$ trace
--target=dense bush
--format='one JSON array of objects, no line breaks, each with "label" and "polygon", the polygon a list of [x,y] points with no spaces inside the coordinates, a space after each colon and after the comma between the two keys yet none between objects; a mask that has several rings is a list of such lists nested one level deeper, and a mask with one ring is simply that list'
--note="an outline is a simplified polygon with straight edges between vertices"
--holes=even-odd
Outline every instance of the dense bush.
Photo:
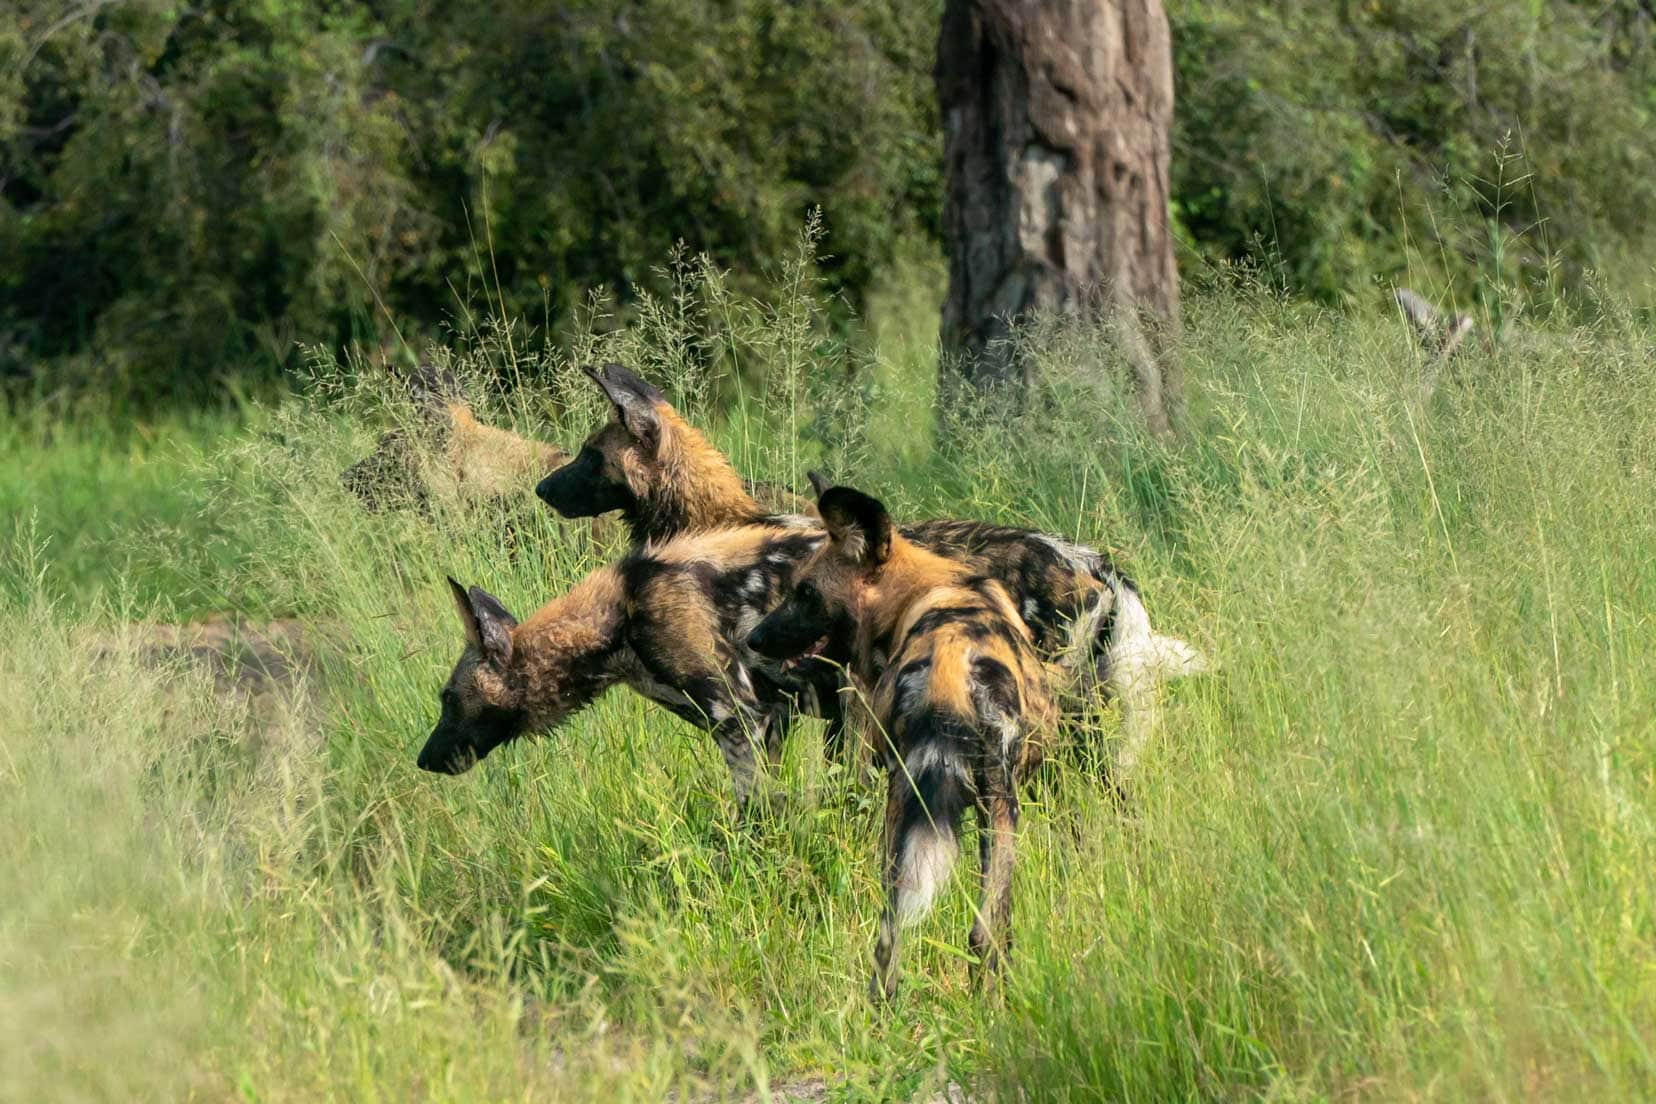
[{"label": "dense bush", "polygon": [[1373,281],[1409,278],[1452,287],[1463,302],[1496,288],[1552,295],[1597,272],[1624,292],[1650,294],[1648,213],[1656,199],[1656,5],[1649,0],[1586,3],[1502,0],[1467,7],[1416,0],[1248,5],[1229,0],[1170,0],[1180,93],[1174,160],[1175,207],[1188,241],[1205,261],[1253,257],[1272,265],[1287,289],[1333,300]]},{"label": "dense bush", "polygon": [[[898,254],[937,248],[940,154],[929,70],[939,4],[818,0],[501,0],[364,0],[87,4],[23,0],[0,26],[0,373],[42,387],[114,385],[151,397],[210,391],[230,373],[293,362],[295,344],[414,339],[487,310],[562,330],[587,288],[661,287],[652,267],[680,240],[758,288],[813,206],[825,213],[824,275],[837,296],[855,305]],[[1422,0],[1248,5],[1235,0],[1169,0],[1179,76],[1174,206],[1190,278],[1237,258],[1268,265],[1288,289],[1330,301],[1406,273],[1466,302],[1487,286],[1556,292],[1597,271],[1622,291],[1649,284],[1647,212],[1656,198],[1656,149],[1648,138],[1656,91],[1651,0],[1494,0],[1468,12]]]},{"label": "dense bush", "polygon": [[854,299],[911,229],[936,234],[939,156],[931,139],[929,59],[933,4],[695,0],[454,3],[263,0],[181,5],[147,3],[67,9],[52,0],[24,0],[21,19],[0,28],[0,310],[0,375],[51,364],[50,379],[118,379],[138,390],[197,389],[250,360],[290,361],[296,340],[331,342],[426,330],[484,305],[512,316],[558,322],[592,285],[627,293],[679,240],[753,277],[790,247],[809,209],[820,206],[833,229],[829,280]]}]

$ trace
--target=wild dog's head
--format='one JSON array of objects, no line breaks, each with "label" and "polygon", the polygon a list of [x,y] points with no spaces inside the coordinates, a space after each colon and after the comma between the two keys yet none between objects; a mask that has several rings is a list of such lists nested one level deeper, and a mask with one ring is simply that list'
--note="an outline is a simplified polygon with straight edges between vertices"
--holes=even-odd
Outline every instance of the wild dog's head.
[{"label": "wild dog's head", "polygon": [[416,761],[420,769],[451,774],[463,773],[499,746],[519,736],[529,725],[524,689],[513,676],[513,633],[517,621],[498,600],[479,587],[464,588],[450,577],[448,581],[466,634],[466,647],[441,693],[441,716]]},{"label": "wild dog's head", "polygon": [[877,500],[850,487],[832,486],[816,471],[808,475],[818,495],[817,509],[830,538],[802,564],[793,585],[781,603],[751,631],[747,644],[757,653],[776,660],[819,654],[842,664],[851,660],[854,649],[861,592],[879,573],[891,554],[895,528],[885,507]]},{"label": "wild dog's head", "polygon": [[535,493],[560,514],[569,517],[591,517],[615,510],[636,513],[660,478],[666,443],[676,417],[660,390],[619,364],[611,363],[599,368],[583,368],[612,405],[613,417],[585,442],[575,458],[540,481]]}]

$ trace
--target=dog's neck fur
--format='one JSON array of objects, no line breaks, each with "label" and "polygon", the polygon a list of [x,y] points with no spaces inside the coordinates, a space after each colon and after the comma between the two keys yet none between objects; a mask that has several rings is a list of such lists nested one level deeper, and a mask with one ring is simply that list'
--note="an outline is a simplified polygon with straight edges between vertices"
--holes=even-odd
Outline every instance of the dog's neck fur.
[{"label": "dog's neck fur", "polygon": [[744,483],[726,457],[666,403],[656,406],[661,429],[658,470],[648,482],[648,490],[623,512],[635,545],[665,541],[681,534],[750,523],[767,516],[766,510],[750,495]]},{"label": "dog's neck fur", "polygon": [[564,595],[549,602],[511,631],[512,653],[504,679],[522,702],[530,731],[543,730],[569,717],[622,679],[620,667],[623,621],[622,580],[613,565],[595,570]]}]

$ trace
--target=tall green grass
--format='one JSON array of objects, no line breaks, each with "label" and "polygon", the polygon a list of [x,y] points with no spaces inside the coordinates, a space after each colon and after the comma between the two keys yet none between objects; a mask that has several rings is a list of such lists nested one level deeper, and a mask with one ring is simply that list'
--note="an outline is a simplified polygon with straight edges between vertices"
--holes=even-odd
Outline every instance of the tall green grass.
[{"label": "tall green grass", "polygon": [[[67,419],[46,414],[0,414],[0,541],[26,538],[25,543],[45,549],[52,568],[44,580],[52,597],[81,610],[97,598],[170,617],[195,617],[230,611],[261,615],[276,613],[249,562],[259,553],[260,537],[234,516],[235,505],[252,487],[251,472],[220,462],[220,453],[261,428],[258,416],[252,412],[214,411],[174,415],[145,422],[122,422],[108,415]],[[0,582],[14,600],[24,598],[24,576],[8,572]]]},{"label": "tall green grass", "polygon": [[[18,546],[4,622],[0,823],[14,850],[1,878],[0,975],[0,1065],[19,1100],[95,1096],[388,1099],[758,1097],[819,1076],[843,1099],[892,1100],[959,1083],[1004,1099],[1639,1099],[1656,1090],[1656,721],[1656,436],[1652,335],[1613,315],[1589,331],[1468,354],[1424,409],[1413,351],[1396,322],[1325,315],[1244,289],[1190,303],[1184,356],[1196,391],[1190,439],[1169,448],[1144,438],[1114,387],[1105,335],[1059,326],[1027,335],[1048,383],[1024,411],[960,436],[891,422],[888,410],[930,390],[929,349],[903,360],[825,334],[803,287],[783,312],[742,305],[705,272],[627,331],[587,337],[580,355],[615,355],[672,384],[750,475],[796,480],[818,463],[915,515],[948,514],[1030,523],[1110,548],[1141,583],[1159,627],[1202,646],[1220,670],[1169,688],[1163,724],[1124,807],[1112,802],[1082,754],[1065,754],[1031,787],[1018,854],[1014,968],[1004,991],[985,1000],[967,986],[970,864],[963,860],[947,902],[913,937],[897,1004],[882,1013],[863,998],[877,904],[878,797],[822,757],[814,723],[795,733],[765,815],[734,825],[723,768],[707,737],[620,690],[554,734],[506,748],[461,779],[424,776],[412,764],[461,641],[442,576],[487,586],[521,617],[608,555],[534,505],[499,516],[439,501],[432,515],[364,516],[337,485],[338,467],[372,441],[373,386],[322,366],[326,397],[285,406],[197,472],[258,552],[233,569],[272,603],[314,618],[321,666],[272,716],[217,694],[197,672],[147,666],[103,606],[74,610],[50,603],[55,564]],[[550,383],[479,398],[489,416],[573,445],[603,411],[563,361],[484,337],[461,366],[509,363]]]}]

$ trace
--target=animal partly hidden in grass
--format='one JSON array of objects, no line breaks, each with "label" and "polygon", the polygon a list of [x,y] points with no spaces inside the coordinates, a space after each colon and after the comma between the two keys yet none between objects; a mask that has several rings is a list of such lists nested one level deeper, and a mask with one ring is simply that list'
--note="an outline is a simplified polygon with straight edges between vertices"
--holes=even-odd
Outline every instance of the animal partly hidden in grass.
[{"label": "animal partly hidden in grass", "polygon": [[[412,416],[407,424],[384,431],[369,454],[340,472],[341,483],[371,512],[404,506],[427,510],[435,500],[503,508],[527,498],[534,481],[549,472],[563,470],[573,458],[557,445],[536,440],[480,421],[453,372],[423,363],[411,371],[390,373],[404,388]],[[770,511],[799,512],[809,506],[785,487],[754,481],[743,486]]]},{"label": "animal partly hidden in grass", "polygon": [[406,388],[414,416],[408,425],[384,431],[370,454],[341,472],[341,482],[372,512],[404,504],[424,509],[435,499],[500,505],[522,494],[527,482],[569,461],[569,455],[558,447],[479,422],[454,374],[424,363],[406,374],[392,373]]},{"label": "animal partly hidden in grass", "polygon": [[[521,624],[488,592],[449,580],[466,635],[465,648],[443,693],[441,716],[418,759],[422,768],[458,774],[517,735],[551,728],[620,682],[713,734],[732,776],[738,809],[745,807],[756,771],[755,747],[775,760],[796,709],[828,718],[832,754],[840,727],[842,681],[832,657],[794,657],[782,663],[754,652],[750,632],[796,582],[797,571],[829,541],[817,517],[771,513],[758,503],[721,453],[677,414],[658,390],[617,364],[589,373],[612,403],[612,419],[589,438],[576,459],[542,481],[538,492],[554,506],[577,517],[621,510],[636,542],[619,562],[599,569]],[[1042,533],[969,521],[934,521],[902,528],[904,541],[952,563],[969,576],[991,578],[1004,593],[1033,653],[1053,660],[1066,701],[1080,715],[1101,690],[1120,695],[1128,736],[1116,770],[1128,771],[1150,729],[1156,679],[1201,668],[1201,658],[1185,643],[1153,633],[1137,588],[1100,553]]]},{"label": "animal partly hidden in grass", "polygon": [[[768,513],[749,493],[724,456],[671,408],[659,391],[618,365],[590,373],[611,400],[614,418],[590,437],[579,459],[541,483],[541,495],[576,517],[617,508],[635,525],[635,546],[620,562],[595,573],[520,628],[501,604],[479,588],[467,589],[461,612],[468,632],[491,621],[513,636],[511,648],[463,656],[450,685],[445,715],[419,759],[428,769],[461,771],[513,736],[551,726],[621,681],[715,733],[742,724],[767,747],[779,707],[773,695],[799,695],[802,708],[833,720],[838,716],[840,680],[826,664],[804,663],[785,670],[754,655],[744,643],[749,629],[775,604],[798,563],[824,536],[815,518]],[[1027,530],[969,522],[939,521],[905,528],[907,538],[1003,580],[1042,650],[1061,664],[1078,710],[1086,693],[1104,686],[1119,693],[1136,733],[1123,757],[1127,766],[1147,733],[1156,675],[1200,664],[1188,645],[1153,634],[1135,587],[1098,552]],[[731,744],[728,752],[740,803],[746,796],[747,753]],[[556,620],[558,633],[539,631]]]},{"label": "animal partly hidden in grass", "polygon": [[[1001,580],[1015,598],[1040,650],[1065,668],[1065,702],[1079,714],[1103,692],[1119,701],[1126,737],[1117,764],[1129,772],[1154,724],[1154,682],[1159,675],[1199,669],[1203,659],[1182,642],[1154,633],[1137,586],[1103,554],[1063,539],[1029,530],[970,521],[929,521],[903,527],[906,538]],[[592,517],[617,510],[628,526],[635,546],[738,524],[799,524],[774,510],[780,495],[757,502],[725,456],[672,408],[661,391],[621,365],[585,370],[612,406],[612,417],[588,438],[573,461],[543,479],[535,490],[545,502],[565,517]]]},{"label": "animal partly hidden in grass", "polygon": [[969,936],[978,978],[991,980],[1010,952],[1013,850],[1019,814],[1018,783],[1046,754],[1057,721],[1046,668],[1007,590],[999,581],[916,545],[897,532],[883,503],[849,487],[829,487],[813,473],[828,539],[803,564],[787,597],[749,635],[750,648],[777,661],[808,654],[830,655],[848,664],[856,688],[870,702],[888,786],[883,883],[886,898],[879,925],[871,993],[888,999],[896,991],[900,928],[924,918],[953,865],[965,810],[976,808],[982,898]]}]

